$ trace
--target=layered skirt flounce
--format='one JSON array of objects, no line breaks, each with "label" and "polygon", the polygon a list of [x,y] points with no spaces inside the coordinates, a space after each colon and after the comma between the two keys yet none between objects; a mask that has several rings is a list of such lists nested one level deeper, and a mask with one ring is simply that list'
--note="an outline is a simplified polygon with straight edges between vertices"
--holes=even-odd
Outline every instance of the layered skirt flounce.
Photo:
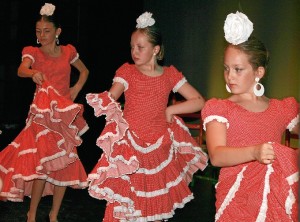
[{"label": "layered skirt flounce", "polygon": [[99,94],[87,94],[86,98],[89,105],[94,108],[94,112],[95,116],[106,115],[106,124],[96,143],[103,151],[102,155],[93,170],[88,176],[89,184],[89,194],[96,199],[104,199],[108,202],[105,214],[104,221],[150,221],[167,219],[172,217],[176,208],[181,208],[188,202],[194,198],[188,186],[192,179],[193,174],[198,170],[204,170],[207,165],[208,160],[208,156],[197,144],[190,134],[188,129],[180,118],[175,117],[175,120],[164,134],[159,137],[155,143],[150,144],[139,139],[130,129],[130,127],[123,117],[123,113],[119,104],[111,98],[109,92],[104,92]]},{"label": "layered skirt flounce", "polygon": [[298,185],[299,175],[297,162],[298,152],[295,150],[278,143],[273,143],[275,154],[277,158],[273,163],[268,165],[262,164],[256,161],[236,167],[222,168],[219,178],[219,181],[216,185],[216,212],[215,221],[234,222],[246,221],[269,222],[279,221],[284,222],[298,221]]},{"label": "layered skirt flounce", "polygon": [[65,186],[69,186],[73,188],[86,188],[88,185],[86,172],[77,154],[76,147],[82,144],[80,136],[88,130],[88,126],[82,115],[84,107],[80,104],[76,104],[62,96],[47,82],[44,82],[42,86],[38,87],[29,111],[25,126],[16,138],[5,148],[0,153],[0,177],[3,182],[3,186],[0,196],[0,200],[23,201],[24,196],[31,196],[32,184],[34,179],[42,179],[47,181],[42,195],[52,195],[53,191],[54,185]]}]

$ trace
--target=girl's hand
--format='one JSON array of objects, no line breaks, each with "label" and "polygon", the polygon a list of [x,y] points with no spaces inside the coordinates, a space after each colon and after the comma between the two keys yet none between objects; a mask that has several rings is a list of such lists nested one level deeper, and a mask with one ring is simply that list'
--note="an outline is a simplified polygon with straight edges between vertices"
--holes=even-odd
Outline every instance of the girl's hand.
[{"label": "girl's hand", "polygon": [[43,74],[40,72],[39,71],[35,72],[32,76],[32,78],[33,82],[34,82],[39,85],[42,85],[43,81],[44,83],[45,78]]},{"label": "girl's hand", "polygon": [[254,156],[256,160],[263,164],[269,164],[273,163],[276,158],[274,150],[271,142],[267,143],[266,143],[258,145],[257,146],[254,152]]},{"label": "girl's hand", "polygon": [[172,115],[170,107],[167,107],[166,112],[165,110],[166,120],[168,123],[172,123],[173,121],[173,113]]}]

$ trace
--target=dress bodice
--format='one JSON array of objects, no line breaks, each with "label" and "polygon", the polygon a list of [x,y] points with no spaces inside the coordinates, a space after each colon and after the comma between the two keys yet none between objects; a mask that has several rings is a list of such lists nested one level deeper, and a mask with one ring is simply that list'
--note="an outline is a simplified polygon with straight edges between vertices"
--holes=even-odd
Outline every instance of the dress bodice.
[{"label": "dress bodice", "polygon": [[295,119],[298,113],[298,106],[297,101],[291,97],[282,100],[270,99],[268,108],[261,112],[252,112],[247,110],[241,106],[229,100],[212,99],[208,101],[202,111],[202,117],[205,124],[214,119],[224,122],[227,126],[227,144],[230,146],[244,146],[269,142],[276,142],[280,143],[284,130],[291,124],[296,125]]},{"label": "dress bodice", "polygon": [[175,91],[186,82],[185,77],[173,66],[167,67],[163,67],[163,74],[155,77],[151,77],[143,74],[133,65],[126,63],[117,70],[114,81],[124,84],[125,88],[125,97],[124,116],[131,128],[138,136],[148,140],[156,140],[167,128],[167,123],[165,113],[168,103],[169,95],[172,90]]},{"label": "dress bodice", "polygon": [[59,93],[63,96],[69,97],[70,76],[71,70],[71,66],[70,64],[77,60],[79,56],[74,46],[69,44],[65,46],[61,45],[61,55],[58,57],[52,57],[42,52],[40,48],[36,47],[28,46],[23,48],[22,55],[22,59],[25,57],[29,57],[33,61],[32,68],[41,71],[45,75],[47,79],[51,84],[53,86],[57,89]]}]

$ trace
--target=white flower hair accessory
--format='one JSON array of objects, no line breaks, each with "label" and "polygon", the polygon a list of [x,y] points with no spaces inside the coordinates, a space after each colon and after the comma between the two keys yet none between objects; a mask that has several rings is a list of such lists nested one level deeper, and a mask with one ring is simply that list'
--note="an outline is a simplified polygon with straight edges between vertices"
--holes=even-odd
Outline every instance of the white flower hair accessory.
[{"label": "white flower hair accessory", "polygon": [[49,16],[53,15],[53,14],[55,10],[55,6],[53,4],[49,3],[45,3],[44,6],[43,5],[40,11],[40,15],[44,15]]},{"label": "white flower hair accessory", "polygon": [[152,17],[152,13],[148,12],[146,12],[144,13],[138,17],[136,21],[137,23],[136,28],[145,28],[149,26],[151,26],[155,24],[155,20]]},{"label": "white flower hair accessory", "polygon": [[225,38],[228,42],[234,45],[237,45],[246,41],[247,41],[253,31],[253,24],[248,18],[246,15],[237,11],[234,15],[234,13],[228,14],[224,24],[224,28]]}]

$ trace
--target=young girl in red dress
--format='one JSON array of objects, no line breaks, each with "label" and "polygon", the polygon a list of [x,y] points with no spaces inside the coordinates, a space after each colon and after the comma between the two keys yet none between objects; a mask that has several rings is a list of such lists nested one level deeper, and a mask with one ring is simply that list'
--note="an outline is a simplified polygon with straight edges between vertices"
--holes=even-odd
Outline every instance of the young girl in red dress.
[{"label": "young girl in red dress", "polygon": [[[163,59],[164,51],[161,35],[150,12],[146,12],[137,19],[137,26],[131,37],[131,54],[134,64],[126,63],[119,67],[113,80],[113,84],[110,90],[97,94],[92,92],[86,96],[88,104],[92,106],[97,117],[102,115],[106,115],[106,125],[97,141],[97,145],[103,150],[103,154],[94,168],[88,176],[90,183],[88,191],[91,196],[98,199],[105,199],[107,204],[104,221],[160,221],[169,219],[173,216],[177,208],[183,208],[185,204],[194,198],[188,186],[194,173],[199,169],[204,170],[207,165],[208,158],[206,154],[193,138],[184,123],[176,114],[189,113],[200,111],[204,104],[204,100],[197,90],[189,84],[184,76],[173,66],[160,66],[157,61]],[[187,100],[179,104],[168,106],[168,99],[171,91],[179,93]],[[123,111],[117,100],[124,92],[125,98],[125,103]]]},{"label": "young girl in red dress", "polygon": [[211,162],[214,166],[221,167],[219,178],[216,188],[216,210],[215,221],[225,222],[232,221],[248,221],[271,222],[278,221],[285,222],[298,221],[298,184],[299,176],[297,160],[297,150],[281,145],[282,136],[286,129],[299,134],[299,114],[298,103],[295,98],[291,97],[280,100],[266,97],[264,93],[264,86],[258,81],[265,76],[269,58],[269,53],[263,43],[251,35],[254,26],[245,14],[238,12],[228,15],[224,25],[225,37],[228,42],[224,55],[224,76],[227,90],[232,94],[226,99],[219,99],[213,98],[207,101],[202,111],[203,124],[206,131],[206,143]]},{"label": "young girl in red dress", "polygon": [[[24,196],[31,196],[30,206],[27,216],[27,222],[32,222],[36,221],[37,208],[42,196],[53,195],[53,203],[47,220],[52,222],[57,221],[59,211],[67,186],[74,188],[86,188],[88,184],[85,170],[77,154],[76,147],[82,143],[80,136],[89,129],[83,117],[83,106],[73,102],[86,81],[89,73],[88,69],[80,59],[75,47],[71,45],[59,45],[59,36],[62,30],[56,19],[54,5],[47,3],[40,10],[40,17],[36,24],[36,36],[39,47],[26,46],[22,52],[22,61],[18,69],[18,76],[32,79],[36,86],[33,102],[30,106],[25,128],[20,133],[5,149],[0,152],[0,177],[3,181],[3,186],[0,196],[0,200],[23,201]],[[70,88],[70,81],[71,65],[77,69],[80,75],[76,84]]]}]

